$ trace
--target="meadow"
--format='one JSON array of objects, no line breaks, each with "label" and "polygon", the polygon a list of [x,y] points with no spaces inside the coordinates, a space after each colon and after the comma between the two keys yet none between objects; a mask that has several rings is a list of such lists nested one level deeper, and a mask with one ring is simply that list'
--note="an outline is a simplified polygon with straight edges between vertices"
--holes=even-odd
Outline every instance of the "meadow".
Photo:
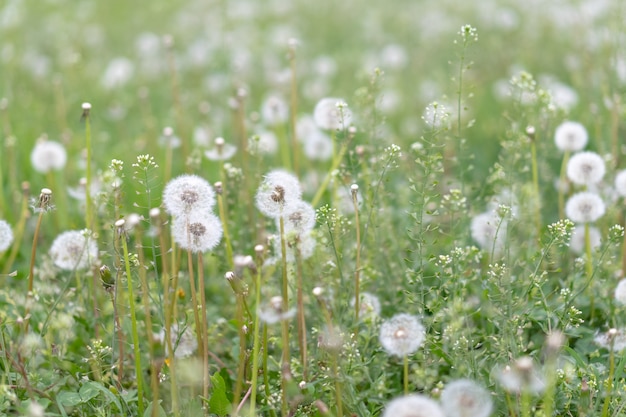
[{"label": "meadow", "polygon": [[190,416],[477,417],[626,416],[626,242],[625,238],[626,158],[624,93],[626,86],[626,5],[617,0],[372,1],[209,0],[130,2],[125,1],[3,0],[0,13],[0,416]]}]

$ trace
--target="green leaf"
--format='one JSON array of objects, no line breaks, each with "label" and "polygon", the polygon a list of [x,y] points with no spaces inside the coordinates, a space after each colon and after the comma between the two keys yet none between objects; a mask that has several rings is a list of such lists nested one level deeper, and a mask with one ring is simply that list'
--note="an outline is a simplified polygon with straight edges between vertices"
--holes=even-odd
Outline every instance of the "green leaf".
[{"label": "green leaf", "polygon": [[[158,404],[156,405],[157,409],[156,414],[157,417],[167,417],[167,415],[165,411],[162,407],[161,405],[161,401],[159,400]],[[152,413],[154,404],[153,402],[150,402],[147,407],[144,413],[143,417],[152,417]]]},{"label": "green leaf", "polygon": [[94,382],[89,381],[82,385],[79,391],[79,394],[83,402],[87,402],[92,399],[97,397],[99,394],[99,390],[93,385],[100,385]]},{"label": "green leaf", "polygon": [[212,394],[208,400],[210,412],[216,414],[220,417],[225,416],[230,413],[231,405],[226,394],[226,385],[223,378],[219,373],[215,373],[211,378],[212,388],[213,386]]},{"label": "green leaf", "polygon": [[64,406],[73,407],[83,403],[84,402],[79,394],[80,393],[72,392],[65,391],[60,393],[59,393],[57,397],[57,401]]},{"label": "green leaf", "polygon": [[107,388],[101,384],[96,382],[89,382],[93,388],[98,390],[99,391],[104,394],[104,396],[108,399],[110,403],[114,403],[117,407],[120,413],[121,411],[122,413],[122,407],[120,402],[116,395]]}]

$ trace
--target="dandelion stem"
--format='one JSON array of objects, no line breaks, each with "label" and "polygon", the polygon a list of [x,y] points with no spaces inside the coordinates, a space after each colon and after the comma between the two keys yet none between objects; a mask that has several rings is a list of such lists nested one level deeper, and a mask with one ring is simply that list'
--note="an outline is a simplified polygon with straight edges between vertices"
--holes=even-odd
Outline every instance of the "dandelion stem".
[{"label": "dandelion stem", "polygon": [[290,108],[291,134],[291,146],[293,154],[293,169],[296,176],[299,176],[298,137],[297,139],[297,121],[296,121],[298,105],[297,77],[296,66],[296,48],[295,44],[290,44],[289,52],[290,70],[291,77],[290,78],[290,102],[291,110]]},{"label": "dandelion stem", "polygon": [[227,216],[224,201],[223,195],[224,189],[224,182],[221,182],[219,188],[218,188],[216,183],[217,194],[218,208],[222,226],[225,245],[226,254],[228,263],[231,270],[234,269],[234,260],[232,247],[231,240],[228,227]]},{"label": "dandelion stem", "polygon": [[91,105],[88,103],[83,103],[83,116],[85,123],[86,156],[86,165],[85,204],[85,220],[86,228],[92,230],[93,226],[93,216],[92,207],[93,205],[91,193],[92,179],[92,169],[91,165],[92,155],[91,126],[90,128],[90,113]]},{"label": "dandelion stem", "polygon": [[[286,320],[281,320],[282,340],[283,347],[282,345],[281,372],[282,404],[282,410],[283,416],[286,416],[288,412],[288,407],[286,387],[287,384],[285,367],[288,371],[290,364],[289,333],[289,322]],[[279,218],[279,222],[281,245],[282,267],[282,311],[286,313],[289,309],[289,304],[287,260],[284,218],[281,214]]]},{"label": "dandelion stem", "polygon": [[31,249],[31,256],[29,270],[28,284],[26,298],[26,310],[24,318],[24,334],[27,333],[29,321],[30,304],[30,300],[32,296],[34,276],[34,270],[37,246],[39,234],[41,227],[42,220],[47,208],[45,207],[48,205],[51,193],[50,189],[43,189],[40,196],[39,205],[39,213],[34,233],[32,246]]},{"label": "dandelion stem", "polygon": [[613,388],[613,382],[615,371],[615,361],[614,342],[615,338],[613,334],[609,348],[609,374],[607,378],[606,385],[606,392],[602,410],[602,417],[609,417],[609,407],[611,400]]},{"label": "dandelion stem", "polygon": [[128,297],[131,319],[131,323],[133,343],[133,347],[135,359],[135,370],[137,382],[138,407],[139,415],[144,415],[143,383],[143,373],[141,365],[141,353],[139,345],[139,341],[134,298],[132,278],[128,248],[125,232],[123,231],[124,222],[119,220],[116,224],[122,242],[127,281],[128,285]]},{"label": "dandelion stem", "polygon": [[536,143],[535,130],[531,127],[527,127],[527,133],[529,134],[531,141],[531,155],[532,173],[533,187],[535,196],[534,200],[535,216],[535,224],[537,236],[537,240],[540,241],[541,237],[541,200],[539,184],[538,167],[537,158]]},{"label": "dandelion stem", "polygon": [[344,141],[337,155],[333,160],[331,167],[327,173],[322,183],[319,187],[311,203],[311,205],[315,207],[319,202],[321,198],[332,178],[335,171],[339,166],[348,148],[348,141]]},{"label": "dandelion stem", "polygon": [[[258,360],[259,350],[259,329],[260,321],[258,313],[258,310],[261,300],[261,270],[262,272],[261,263],[261,258],[259,255],[258,260],[259,265],[255,277],[255,307],[257,311],[254,317],[253,351],[252,358],[252,378],[251,385],[250,408],[250,417],[255,417],[256,413],[256,401],[258,378],[258,372],[259,364]],[[265,370],[264,375],[265,377]]]},{"label": "dandelion stem", "polygon": [[565,205],[565,191],[566,177],[567,167],[571,153],[570,151],[565,151],[561,167],[559,179],[558,190],[558,200],[559,218],[561,219],[565,218],[565,213],[564,209]]},{"label": "dandelion stem", "polygon": [[360,226],[358,204],[357,197],[357,193],[358,187],[355,183],[352,187],[352,198],[355,214],[356,243],[356,254],[355,277],[355,317],[356,323],[358,323],[360,310],[360,271],[361,267],[360,265],[361,261],[360,257],[361,249],[361,245]]},{"label": "dandelion stem", "polygon": [[303,291],[303,269],[301,251],[299,242],[297,242],[295,250],[296,264],[297,272],[296,270],[297,290],[297,311],[298,333],[299,346],[300,350],[303,376],[304,380],[307,380],[308,371],[307,344],[307,333],[304,308]]},{"label": "dandelion stem", "polygon": [[16,258],[22,243],[26,222],[30,216],[30,212],[28,208],[28,204],[30,189],[29,184],[26,182],[22,184],[22,202],[19,220],[15,229],[14,240],[11,251],[2,271],[3,276],[4,275],[8,274]]},{"label": "dandelion stem", "polygon": [[205,287],[204,276],[203,256],[200,252],[198,255],[198,276],[201,307],[201,326],[202,348],[203,382],[203,397],[208,399],[208,391],[210,383],[208,364],[208,336],[207,332],[208,326],[207,320]]}]

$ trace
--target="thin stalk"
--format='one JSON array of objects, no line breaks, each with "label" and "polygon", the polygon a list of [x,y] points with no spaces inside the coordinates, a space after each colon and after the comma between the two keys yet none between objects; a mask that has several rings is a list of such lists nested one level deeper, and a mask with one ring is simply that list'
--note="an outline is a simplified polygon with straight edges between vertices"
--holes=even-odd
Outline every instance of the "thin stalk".
[{"label": "thin stalk", "polygon": [[342,417],[343,415],[342,389],[342,385],[339,377],[338,356],[337,352],[332,352],[332,366],[335,379],[335,397],[337,409],[337,416]]},{"label": "thin stalk", "polygon": [[276,413],[273,407],[269,406],[269,400],[271,396],[269,377],[268,362],[268,332],[267,327],[265,324],[263,327],[263,361],[262,365],[263,369],[263,374],[265,397],[265,405],[269,408],[271,417],[276,417]]},{"label": "thin stalk", "polygon": [[539,242],[541,238],[541,200],[539,184],[538,167],[537,159],[536,142],[535,131],[533,127],[527,127],[527,133],[531,140],[531,156],[532,172],[533,188],[535,196],[534,202],[535,214],[535,223],[537,238]]},{"label": "thin stalk", "polygon": [[85,204],[86,204],[85,211],[85,223],[87,229],[93,230],[93,213],[92,211],[93,205],[91,193],[92,179],[92,168],[91,164],[92,158],[92,144],[91,137],[90,116],[91,104],[87,103],[83,103],[82,107],[83,109],[83,118],[85,122],[86,157],[86,167]]},{"label": "thin stalk", "polygon": [[322,183],[319,187],[311,203],[311,205],[315,207],[319,202],[321,198],[332,178],[333,174],[340,164],[348,148],[348,141],[344,141],[337,155],[333,160],[331,167],[327,173]]},{"label": "thin stalk", "polygon": [[221,220],[225,245],[226,254],[229,266],[232,271],[234,268],[234,259],[232,247],[231,240],[228,227],[227,216],[225,208],[223,195],[224,191],[224,182],[220,182],[215,184],[216,191],[218,203],[219,216]]},{"label": "thin stalk", "polygon": [[521,406],[520,404],[521,412],[520,410],[521,417],[531,417],[531,394],[528,389],[524,389],[521,393]]},{"label": "thin stalk", "polygon": [[[288,416],[287,385],[286,376],[288,372],[290,364],[289,333],[289,322],[286,320],[281,320],[282,347],[281,368],[281,384],[282,398],[281,407],[283,416]],[[279,224],[281,244],[282,270],[282,311],[285,312],[289,311],[288,277],[287,264],[286,242],[284,220],[282,214],[279,218]]]},{"label": "thin stalk", "polygon": [[209,393],[208,393],[210,382],[208,364],[208,336],[207,332],[208,326],[207,320],[205,287],[204,276],[203,256],[201,253],[197,255],[198,261],[198,273],[199,289],[201,305],[201,318],[202,326],[201,330],[202,342],[202,351],[203,359],[202,357],[203,371],[203,397],[208,398]]},{"label": "thin stalk", "polygon": [[192,253],[189,249],[187,251],[188,269],[190,285],[192,304],[194,318],[195,322],[196,332],[196,336],[199,349],[198,350],[198,354],[201,355],[204,350],[203,341],[200,334],[202,322],[200,321],[200,317],[198,309],[198,303],[193,266],[193,260]]},{"label": "thin stalk", "polygon": [[296,56],[296,46],[295,42],[290,42],[289,47],[290,75],[291,73],[290,82],[290,108],[291,136],[291,146],[293,154],[293,169],[296,176],[299,176],[299,160],[297,130],[298,93],[297,88]]},{"label": "thin stalk", "polygon": [[409,366],[408,355],[404,355],[403,360],[403,371],[404,395],[408,395],[409,391]]},{"label": "thin stalk", "polygon": [[235,407],[239,404],[243,390],[246,364],[245,356],[246,350],[246,333],[243,328],[244,324],[244,310],[242,289],[234,273],[231,271],[226,273],[225,277],[231,286],[236,298],[236,306],[235,321],[237,324],[239,340],[239,351],[238,358],[237,377],[233,397],[233,403]]},{"label": "thin stalk", "polygon": [[118,232],[122,241],[125,267],[128,286],[128,297],[131,320],[132,335],[135,360],[135,370],[137,382],[138,408],[139,415],[143,416],[144,412],[143,381],[143,377],[141,363],[141,353],[140,349],[134,298],[132,278],[128,248],[125,232],[123,229],[125,223],[123,219],[117,221],[115,225],[118,229]]},{"label": "thin stalk", "polygon": [[360,263],[361,245],[360,226],[358,204],[357,195],[358,187],[355,183],[351,188],[352,199],[355,213],[356,244],[356,253],[355,276],[355,322],[358,324],[360,309],[360,270],[361,268]]},{"label": "thin stalk", "polygon": [[307,338],[307,333],[304,308],[303,293],[303,267],[299,241],[298,241],[295,248],[296,266],[297,296],[297,313],[298,337],[301,359],[303,370],[303,377],[306,382],[307,379],[308,371]]},{"label": "thin stalk", "polygon": [[[613,388],[613,381],[615,373],[615,360],[614,345],[615,335],[611,335],[611,342],[609,348],[609,374],[607,378],[606,389],[606,393],[603,405],[601,417],[609,417],[609,407],[611,400]],[[614,329],[609,330],[611,333]]]},{"label": "thin stalk", "polygon": [[565,195],[564,188],[565,190],[567,167],[571,153],[570,151],[565,151],[562,162],[560,171],[558,193],[558,198],[559,218],[561,219],[565,218],[565,213],[564,209],[565,205]]},{"label": "thin stalk", "polygon": [[[590,283],[593,277],[592,249],[591,245],[590,232],[590,228],[589,223],[585,223],[585,266],[587,278]],[[589,288],[590,306],[590,310],[591,320],[594,316],[594,300],[593,287],[591,285]]]},{"label": "thin stalk", "polygon": [[[253,349],[252,360],[252,373],[250,403],[250,417],[256,417],[256,402],[258,378],[259,361],[258,360],[260,346],[259,333],[260,319],[257,311],[254,317]],[[258,310],[261,300],[261,260],[259,256],[258,267],[255,276],[255,308]]]},{"label": "thin stalk", "polygon": [[21,247],[24,235],[25,227],[27,219],[30,217],[30,213],[28,205],[30,189],[29,184],[26,182],[22,184],[22,201],[19,220],[14,230],[14,241],[8,258],[4,265],[2,272],[3,275],[7,275],[11,269],[14,262]]}]

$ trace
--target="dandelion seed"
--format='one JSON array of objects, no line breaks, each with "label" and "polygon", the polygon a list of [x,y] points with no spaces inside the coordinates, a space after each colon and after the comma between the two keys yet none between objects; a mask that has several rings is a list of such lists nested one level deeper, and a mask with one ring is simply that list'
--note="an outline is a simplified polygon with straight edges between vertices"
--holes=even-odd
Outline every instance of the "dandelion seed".
[{"label": "dandelion seed", "polygon": [[249,139],[248,144],[248,149],[250,153],[255,154],[272,155],[276,153],[278,149],[279,142],[276,134],[270,131],[261,131]]},{"label": "dandelion seed", "polygon": [[545,382],[536,369],[532,359],[526,356],[516,360],[513,366],[506,366],[497,373],[497,378],[505,390],[512,393],[516,393],[527,392],[535,394],[541,393],[545,388]]},{"label": "dandelion seed", "polygon": [[172,235],[179,246],[183,249],[193,252],[206,252],[216,247],[222,238],[223,232],[221,222],[218,217],[210,213],[205,213],[194,211],[185,216],[176,217],[173,222],[172,227]]},{"label": "dandelion seed", "polygon": [[[579,225],[573,230],[569,245],[571,251],[578,255],[582,255],[585,251],[586,247],[585,230],[585,225]],[[601,246],[601,234],[599,230],[594,226],[589,227],[589,232],[591,249],[594,250]]]},{"label": "dandelion seed", "polygon": [[274,170],[267,174],[258,189],[255,199],[257,208],[265,215],[269,217],[276,218],[290,212],[292,207],[301,199],[302,193],[298,179],[293,175],[285,171],[279,170]]},{"label": "dandelion seed", "polygon": [[169,181],[164,190],[163,195],[163,202],[166,210],[170,215],[177,216],[181,216],[197,210],[199,211],[210,212],[215,204],[215,192],[209,183],[201,177],[194,175],[182,175]]},{"label": "dandelion seed", "polygon": [[275,95],[270,95],[263,103],[261,109],[261,116],[266,125],[273,126],[284,124],[288,120],[289,114],[289,108],[285,100],[280,97]]},{"label": "dandelion seed", "polygon": [[414,394],[396,398],[391,401],[387,404],[381,417],[446,417],[442,409],[437,402],[423,395]]},{"label": "dandelion seed", "polygon": [[[177,358],[183,358],[191,356],[198,348],[197,340],[190,327],[185,326],[182,330],[178,324],[174,323],[171,327],[170,332],[171,343],[174,350],[174,356]],[[165,345],[165,351],[167,356],[168,349],[168,345],[165,341],[165,331],[164,329],[154,336],[156,340]]]},{"label": "dandelion seed", "polygon": [[620,280],[615,290],[615,298],[617,302],[625,306],[626,306],[626,279],[621,279],[623,280]]},{"label": "dandelion seed", "polygon": [[119,57],[112,60],[106,68],[101,80],[102,86],[107,89],[111,89],[122,86],[128,82],[132,77],[134,73],[134,64],[128,59],[124,57]]},{"label": "dandelion seed", "polygon": [[487,390],[472,380],[462,379],[447,384],[441,394],[441,403],[446,417],[486,417],[490,416],[493,408],[493,403]]},{"label": "dandelion seed", "polygon": [[[371,320],[374,318],[379,316],[381,308],[381,305],[378,297],[368,292],[361,292],[359,298],[359,318],[367,320]],[[355,303],[354,297],[351,301],[351,306],[354,307]]]},{"label": "dandelion seed", "polygon": [[597,153],[591,152],[579,152],[571,157],[567,166],[567,177],[574,183],[580,185],[592,185],[601,181],[606,171],[605,162]]},{"label": "dandelion seed", "polygon": [[61,143],[45,139],[40,139],[37,142],[31,153],[31,163],[35,171],[42,173],[47,173],[53,170],[61,170],[65,167],[67,160],[67,154],[65,148]]},{"label": "dandelion seed", "polygon": [[554,138],[556,146],[561,150],[564,151],[574,152],[582,150],[586,145],[588,141],[588,135],[587,131],[583,125],[577,122],[570,121],[566,121],[557,127]]},{"label": "dandelion seed", "polygon": [[626,197],[626,170],[622,170],[616,175],[614,184],[615,188],[615,190],[618,194],[618,195],[622,197]]},{"label": "dandelion seed", "polygon": [[[307,202],[299,200],[289,207],[289,211],[284,213],[284,227],[286,235],[291,234],[302,235],[310,231],[314,228],[316,220],[316,213],[314,208]],[[279,219],[277,219],[277,229],[279,229]]]},{"label": "dandelion seed", "polygon": [[407,314],[397,314],[390,319],[384,322],[381,326],[379,339],[381,344],[388,354],[403,357],[413,353],[422,345],[425,339],[425,329],[417,317]]},{"label": "dandelion seed", "polygon": [[306,157],[310,160],[327,161],[333,156],[333,143],[330,137],[323,132],[318,130],[315,130],[300,140],[304,143],[303,151]]},{"label": "dandelion seed", "polygon": [[96,242],[89,236],[87,230],[79,231],[68,231],[61,234],[54,240],[49,252],[56,266],[65,270],[83,270],[88,268],[95,263],[98,257],[98,250]]},{"label": "dandelion seed", "polygon": [[501,252],[504,247],[506,239],[506,234],[507,222],[495,213],[491,212],[487,212],[478,215],[473,218],[470,226],[472,239],[473,238],[483,250],[488,251],[492,250],[497,254]]},{"label": "dandelion seed", "polygon": [[349,126],[352,119],[352,114],[344,100],[337,98],[323,98],[316,104],[313,115],[314,120],[318,127],[328,130],[335,130],[347,128]]},{"label": "dandelion seed", "polygon": [[260,308],[257,312],[258,315],[261,320],[268,324],[274,324],[285,320],[289,320],[294,317],[296,312],[295,308],[287,311],[283,311],[283,298],[280,296],[273,296],[266,305]]},{"label": "dandelion seed", "polygon": [[237,150],[237,147],[229,143],[226,143],[224,139],[220,137],[215,139],[215,148],[210,150],[205,151],[205,157],[210,160],[215,161],[223,161],[231,159],[235,154]]},{"label": "dandelion seed", "polygon": [[599,346],[611,350],[615,352],[620,352],[626,348],[626,329],[617,329],[613,328],[603,333],[598,333],[594,338],[594,342]]},{"label": "dandelion seed", "polygon": [[12,230],[8,222],[4,220],[0,220],[0,252],[4,252],[10,247],[12,243],[14,238]]},{"label": "dandelion seed", "polygon": [[334,325],[330,326],[326,325],[323,329],[318,336],[318,347],[329,351],[336,352],[340,352],[344,344],[344,334],[339,327]]},{"label": "dandelion seed", "polygon": [[174,149],[179,148],[182,144],[182,140],[174,134],[174,130],[170,127],[165,127],[162,134],[159,139],[159,145],[165,148],[169,148]]},{"label": "dandelion seed", "polygon": [[589,192],[580,192],[570,197],[566,204],[565,211],[568,218],[577,223],[583,223],[594,222],[604,215],[606,207],[602,199],[596,194]]}]

